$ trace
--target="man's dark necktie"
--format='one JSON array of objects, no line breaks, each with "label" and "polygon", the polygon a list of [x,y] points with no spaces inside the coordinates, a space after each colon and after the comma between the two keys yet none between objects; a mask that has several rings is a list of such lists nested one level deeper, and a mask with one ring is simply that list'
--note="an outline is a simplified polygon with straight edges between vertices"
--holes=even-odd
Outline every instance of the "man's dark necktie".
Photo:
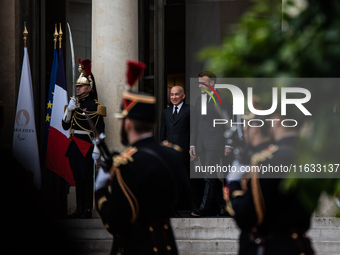
[{"label": "man's dark necktie", "polygon": [[177,111],[178,107],[176,105],[175,110],[173,114],[173,119],[176,120],[177,115]]}]

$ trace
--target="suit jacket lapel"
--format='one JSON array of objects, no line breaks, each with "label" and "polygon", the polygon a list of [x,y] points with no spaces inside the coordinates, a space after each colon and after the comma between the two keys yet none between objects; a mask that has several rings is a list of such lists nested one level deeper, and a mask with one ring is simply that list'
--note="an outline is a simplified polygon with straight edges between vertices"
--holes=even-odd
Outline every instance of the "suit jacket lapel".
[{"label": "suit jacket lapel", "polygon": [[[214,103],[215,104],[213,99],[209,97],[207,99],[208,101],[207,114],[211,108],[213,108]],[[216,95],[215,94],[214,92],[213,96],[215,100],[217,99],[218,100]]]},{"label": "suit jacket lapel", "polygon": [[175,122],[174,120],[174,124],[178,122],[178,120],[182,117],[184,113],[187,109],[187,104],[183,103],[183,104],[177,116]]},{"label": "suit jacket lapel", "polygon": [[169,119],[171,124],[173,125],[174,124],[173,113],[172,115],[173,107],[174,106],[170,106],[169,108],[168,106],[168,112],[167,110],[168,115],[168,119]]}]

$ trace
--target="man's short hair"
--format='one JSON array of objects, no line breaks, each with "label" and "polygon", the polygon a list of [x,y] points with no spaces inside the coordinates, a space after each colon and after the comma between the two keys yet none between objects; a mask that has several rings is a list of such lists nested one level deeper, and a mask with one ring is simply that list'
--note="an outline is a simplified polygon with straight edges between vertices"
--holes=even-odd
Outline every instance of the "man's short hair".
[{"label": "man's short hair", "polygon": [[185,94],[185,91],[183,87],[178,85],[171,87],[170,92],[171,90],[171,89],[175,87],[179,87],[181,93],[184,94]]},{"label": "man's short hair", "polygon": [[152,132],[154,128],[154,123],[146,122],[130,118],[130,119],[133,123],[134,128],[137,133],[140,134],[146,133],[148,132]]},{"label": "man's short hair", "polygon": [[210,79],[214,81],[214,83],[216,83],[216,79],[217,77],[213,72],[209,71],[203,71],[199,73],[198,76],[198,77],[202,77],[206,76],[210,78]]}]

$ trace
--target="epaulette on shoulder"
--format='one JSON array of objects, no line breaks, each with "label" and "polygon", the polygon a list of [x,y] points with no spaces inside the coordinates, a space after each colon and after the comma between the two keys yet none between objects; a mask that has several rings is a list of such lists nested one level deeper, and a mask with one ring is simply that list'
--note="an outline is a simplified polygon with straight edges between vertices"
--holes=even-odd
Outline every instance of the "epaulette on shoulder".
[{"label": "epaulette on shoulder", "polygon": [[266,159],[270,159],[274,156],[272,154],[277,151],[279,147],[276,145],[271,144],[265,149],[259,152],[254,154],[251,158],[251,163],[252,165],[256,165],[261,162],[265,161]]},{"label": "epaulette on shoulder", "polygon": [[162,145],[163,146],[171,148],[177,151],[182,152],[182,148],[179,146],[171,143],[166,140],[161,143]]},{"label": "epaulette on shoulder", "polygon": [[118,167],[121,165],[126,165],[129,161],[132,162],[134,161],[132,157],[132,155],[136,153],[138,151],[136,147],[129,147],[129,148],[120,154],[118,155],[113,156],[113,166]]},{"label": "epaulette on shoulder", "polygon": [[101,106],[98,102],[97,111],[98,115],[100,115],[104,117],[106,117],[106,107],[102,105]]}]

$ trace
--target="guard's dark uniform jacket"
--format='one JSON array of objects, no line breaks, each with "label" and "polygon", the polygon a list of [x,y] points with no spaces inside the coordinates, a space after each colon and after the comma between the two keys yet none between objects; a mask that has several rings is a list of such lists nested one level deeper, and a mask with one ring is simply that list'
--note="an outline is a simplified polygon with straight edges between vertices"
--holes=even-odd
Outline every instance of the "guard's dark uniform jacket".
[{"label": "guard's dark uniform jacket", "polygon": [[[309,239],[304,235],[310,226],[311,212],[307,211],[299,197],[295,191],[282,191],[281,183],[282,179],[251,178],[240,183],[236,181],[229,183],[224,189],[225,197],[227,204],[226,209],[231,214],[242,231],[240,237],[240,245],[239,254],[242,255],[287,255],[314,254]],[[294,145],[296,141],[296,137],[286,137],[274,144],[269,145],[268,147],[252,156],[251,160],[252,165],[273,166],[288,166],[294,162],[295,156]]]},{"label": "guard's dark uniform jacket", "polygon": [[[65,131],[71,128],[71,135],[92,144],[92,139],[93,137],[91,128],[86,118],[85,114],[87,114],[90,118],[99,133],[104,132],[105,125],[103,119],[106,114],[106,108],[98,104],[97,100],[96,100],[89,96],[85,97],[86,98],[79,99],[80,106],[74,110],[72,116],[71,121],[67,123],[63,119],[62,124]],[[89,135],[85,134],[79,134],[74,132],[75,130],[86,131],[90,133]]]},{"label": "guard's dark uniform jacket", "polygon": [[184,166],[181,164],[180,153],[173,149],[171,144],[161,145],[152,138],[154,137],[150,137],[138,141],[121,154],[116,154],[113,158],[113,166],[110,171],[113,176],[111,183],[108,188],[103,188],[96,191],[95,196],[97,209],[104,225],[107,230],[114,235],[114,242],[111,254],[115,254],[119,252],[122,254],[177,254],[177,249],[169,219],[177,199],[179,178],[180,172],[184,172]]}]

